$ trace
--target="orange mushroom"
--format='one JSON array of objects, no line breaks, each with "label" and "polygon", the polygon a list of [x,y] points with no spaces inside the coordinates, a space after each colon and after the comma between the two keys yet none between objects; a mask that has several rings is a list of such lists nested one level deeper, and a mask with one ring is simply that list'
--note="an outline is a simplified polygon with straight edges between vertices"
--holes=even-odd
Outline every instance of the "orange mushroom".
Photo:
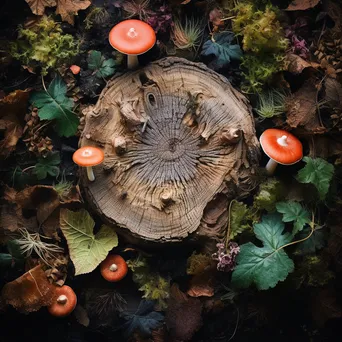
[{"label": "orange mushroom", "polygon": [[278,163],[284,165],[289,165],[294,164],[301,160],[303,156],[302,144],[294,135],[284,130],[276,129],[269,129],[264,131],[260,137],[260,143],[262,148],[264,152],[270,159],[266,166],[266,171],[269,176],[273,174]]},{"label": "orange mushroom", "polygon": [[110,282],[115,282],[119,281],[125,277],[128,271],[128,269],[126,261],[119,255],[108,255],[106,259],[101,263],[100,267],[100,271],[103,278]]},{"label": "orange mushroom", "polygon": [[156,36],[154,31],[152,27],[146,23],[140,20],[132,19],[128,19],[130,20],[125,20],[114,26],[111,30],[109,34],[109,41],[112,47],[122,53],[127,55],[127,65],[128,69],[132,69],[136,68],[139,64],[137,56],[146,52],[151,49],[154,45],[156,41]]},{"label": "orange mushroom", "polygon": [[59,317],[64,317],[68,315],[75,309],[77,302],[77,298],[75,293],[72,289],[72,288],[66,285],[65,285],[61,287],[57,287],[55,293],[55,298],[53,302],[48,308],[49,313],[54,316]]},{"label": "orange mushroom", "polygon": [[73,74],[76,75],[80,73],[81,68],[77,65],[71,65],[69,69],[70,69]]},{"label": "orange mushroom", "polygon": [[87,174],[89,181],[93,181],[96,179],[95,178],[92,167],[102,163],[104,159],[104,154],[102,150],[96,147],[90,146],[86,146],[77,150],[73,155],[73,161],[78,165],[82,167],[86,167],[87,173]]}]

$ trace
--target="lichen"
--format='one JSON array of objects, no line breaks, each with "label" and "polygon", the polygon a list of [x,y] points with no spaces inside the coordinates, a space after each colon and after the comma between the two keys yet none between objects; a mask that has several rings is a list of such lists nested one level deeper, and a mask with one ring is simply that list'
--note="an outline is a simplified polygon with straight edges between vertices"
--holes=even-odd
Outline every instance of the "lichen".
[{"label": "lichen", "polygon": [[63,34],[61,26],[49,17],[43,16],[39,21],[29,28],[18,27],[18,41],[11,43],[11,53],[13,57],[21,61],[21,63],[34,69],[37,65],[41,67],[41,72],[43,75],[47,74],[49,68],[55,68],[77,54],[79,49],[78,44],[74,39],[72,35],[67,34]]}]

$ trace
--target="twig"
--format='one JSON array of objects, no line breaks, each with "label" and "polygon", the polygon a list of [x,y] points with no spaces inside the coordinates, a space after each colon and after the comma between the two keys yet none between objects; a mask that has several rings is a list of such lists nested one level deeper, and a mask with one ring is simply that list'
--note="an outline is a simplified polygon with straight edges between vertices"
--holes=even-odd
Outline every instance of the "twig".
[{"label": "twig", "polygon": [[238,202],[234,199],[230,202],[228,209],[228,221],[227,232],[225,242],[225,248],[227,251],[229,240],[229,238],[231,226],[231,211],[232,205],[234,202]]}]

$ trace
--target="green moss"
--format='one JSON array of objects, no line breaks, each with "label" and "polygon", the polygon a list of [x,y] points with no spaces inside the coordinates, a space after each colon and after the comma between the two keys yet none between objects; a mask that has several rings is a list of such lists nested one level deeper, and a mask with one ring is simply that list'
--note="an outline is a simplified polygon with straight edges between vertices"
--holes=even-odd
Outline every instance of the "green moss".
[{"label": "green moss", "polygon": [[169,298],[170,286],[169,280],[163,277],[158,273],[151,271],[146,258],[139,256],[138,258],[129,260],[127,263],[128,267],[132,270],[133,274],[133,281],[139,285],[139,291],[142,291],[144,293],[143,298],[156,301],[158,309],[163,310],[167,307],[167,299]]},{"label": "green moss", "polygon": [[213,261],[212,257],[201,253],[192,252],[194,253],[188,258],[187,263],[187,271],[186,271],[188,275],[198,275],[202,273],[208,268],[212,265]]},{"label": "green moss", "polygon": [[259,92],[264,84],[271,79],[272,75],[283,69],[283,62],[286,49],[288,45],[288,41],[285,37],[280,23],[277,18],[278,16],[278,10],[271,5],[266,5],[265,9],[258,9],[254,3],[248,2],[240,2],[234,9],[236,16],[232,23],[233,32],[242,37],[243,50],[248,53],[243,57],[242,62],[243,75],[246,79],[241,89],[246,92]]},{"label": "green moss", "polygon": [[25,29],[19,25],[18,34],[18,40],[11,44],[11,53],[13,57],[19,59],[23,64],[34,68],[38,65],[41,66],[43,75],[47,74],[48,68],[55,68],[59,66],[65,61],[78,54],[78,43],[74,41],[74,37],[68,34],[64,34],[59,24],[52,19],[45,16],[30,28]]}]

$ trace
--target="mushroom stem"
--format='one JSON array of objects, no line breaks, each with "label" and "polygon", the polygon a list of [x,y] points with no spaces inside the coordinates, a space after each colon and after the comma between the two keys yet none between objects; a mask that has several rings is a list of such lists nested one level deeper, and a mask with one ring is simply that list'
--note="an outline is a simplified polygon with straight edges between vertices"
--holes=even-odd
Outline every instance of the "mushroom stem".
[{"label": "mushroom stem", "polygon": [[127,55],[127,68],[130,69],[134,69],[138,67],[139,65],[139,63],[137,55]]},{"label": "mushroom stem", "polygon": [[93,170],[91,166],[87,167],[86,168],[88,180],[92,182],[93,181],[95,180],[95,176]]},{"label": "mushroom stem", "polygon": [[266,173],[269,175],[273,175],[278,164],[275,160],[271,159],[270,159],[266,165],[265,170],[266,168]]},{"label": "mushroom stem", "polygon": [[57,299],[57,303],[65,305],[63,304],[66,304],[68,299],[66,295],[60,295]]},{"label": "mushroom stem", "polygon": [[118,270],[118,266],[114,263],[110,265],[109,270],[113,272],[117,271]]}]

